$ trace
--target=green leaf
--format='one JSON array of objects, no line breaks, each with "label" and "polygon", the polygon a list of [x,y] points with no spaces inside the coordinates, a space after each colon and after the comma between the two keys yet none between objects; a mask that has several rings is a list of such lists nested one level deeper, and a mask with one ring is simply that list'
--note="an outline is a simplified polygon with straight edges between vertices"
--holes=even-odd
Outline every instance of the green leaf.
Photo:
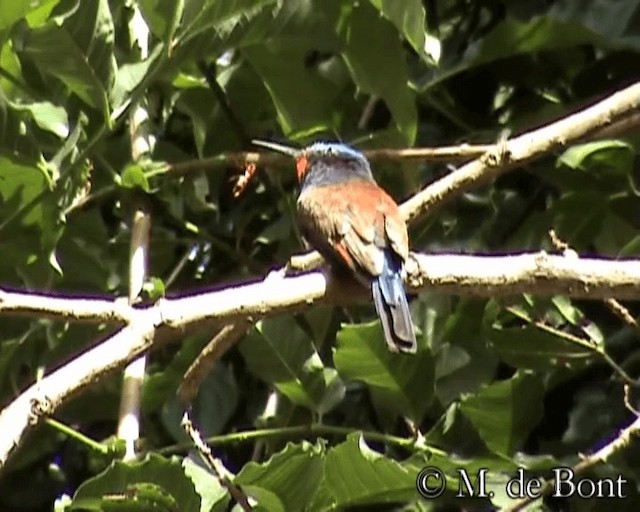
[{"label": "green leaf", "polygon": [[179,37],[183,39],[191,38],[209,29],[220,30],[227,21],[234,20],[237,22],[237,17],[248,11],[254,10],[276,2],[276,0],[186,0],[184,8],[182,20],[183,30]]},{"label": "green leaf", "polygon": [[542,408],[543,388],[539,378],[531,374],[521,372],[515,375],[512,379],[491,384],[484,387],[474,395],[463,398],[460,408],[463,413],[473,424],[489,448],[497,454],[509,456],[521,447],[532,429],[533,430],[542,417]]},{"label": "green leaf", "polygon": [[557,160],[557,165],[563,165],[575,170],[583,170],[593,172],[601,172],[605,169],[610,169],[620,174],[625,175],[629,174],[633,168],[635,153],[633,146],[626,142],[618,140],[601,140],[572,146],[566,150]]},{"label": "green leaf", "polygon": [[520,55],[578,47],[582,45],[606,45],[607,41],[597,34],[572,20],[564,22],[549,16],[536,16],[525,21],[512,17],[508,17],[498,24],[485,36],[467,47],[464,59],[455,61],[454,65],[447,67],[443,67],[441,72],[434,77],[430,76],[420,85],[423,91],[429,89],[458,74],[473,68],[477,68],[492,62]]},{"label": "green leaf", "polygon": [[99,511],[119,503],[131,506],[135,503],[158,510],[179,510],[183,512],[200,512],[201,499],[196,492],[193,483],[177,460],[169,460],[154,454],[149,454],[144,461],[129,464],[115,460],[103,473],[84,482],[75,493],[70,510],[92,510]]},{"label": "green leaf", "polygon": [[165,296],[166,290],[164,282],[160,278],[156,277],[151,277],[147,279],[143,285],[143,291],[146,295],[151,301],[155,301]]},{"label": "green leaf", "polygon": [[282,505],[284,510],[298,510],[303,503],[307,503],[318,487],[323,474],[323,463],[325,456],[324,444],[319,442],[314,445],[304,441],[299,444],[287,443],[286,447],[263,463],[250,462],[245,465],[234,480],[235,484],[239,485],[252,496],[250,489],[262,489],[276,496]]},{"label": "green leaf", "polygon": [[307,407],[319,414],[323,414],[335,406],[344,396],[344,385],[333,368],[325,368],[309,337],[303,332],[291,318],[275,318],[261,321],[255,330],[242,341],[239,348],[251,371],[267,382],[274,384],[278,390],[288,397],[293,403]]},{"label": "green leaf", "polygon": [[69,134],[69,122],[67,112],[64,108],[54,105],[48,102],[36,102],[32,103],[11,105],[18,111],[28,112],[37,125],[42,129],[50,132],[61,138],[66,138]]},{"label": "green leaf", "polygon": [[95,0],[91,2],[78,2],[78,8],[71,16],[64,20],[62,28],[67,30],[77,46],[84,53],[86,61],[105,90],[109,90],[113,82],[116,65],[114,54],[115,29],[108,0]]},{"label": "green leaf", "polygon": [[[72,92],[89,105],[101,111],[108,118],[109,109],[105,87],[94,70],[87,61],[87,55],[75,42],[67,30],[51,24],[46,25],[26,33],[18,54],[32,61],[40,71],[55,77],[64,83]],[[60,60],[61,55],[66,57]]]},{"label": "green leaf", "polygon": [[333,128],[331,105],[338,91],[335,85],[326,80],[315,70],[306,66],[304,61],[309,49],[299,45],[293,45],[288,40],[277,40],[270,43],[252,46],[243,49],[243,54],[261,78],[273,101],[276,111],[278,121],[284,134],[289,136],[292,132],[309,131],[316,131]]},{"label": "green leaf", "polygon": [[436,39],[428,35],[425,30],[425,10],[423,4],[420,0],[406,0],[402,2],[395,0],[370,0],[371,4],[390,21],[394,24],[400,33],[403,34],[409,43],[418,54],[423,57],[429,57],[431,61],[436,62],[439,60],[439,44]]},{"label": "green leaf", "polygon": [[[417,114],[414,94],[408,86],[408,77],[402,45],[397,33],[391,24],[379,16],[377,11],[368,3],[362,2],[354,7],[344,29],[345,47],[343,55],[357,86],[362,92],[382,98],[391,112],[398,128],[403,134],[408,145],[414,142],[417,131]],[[376,33],[376,38],[370,35]]]},{"label": "green leaf", "polygon": [[[436,347],[436,372],[443,371],[443,358],[451,354],[455,359],[450,363],[455,364],[468,357],[468,363],[449,373],[438,377],[436,388],[437,399],[445,406],[458,398],[460,394],[472,392],[477,389],[480,385],[491,381],[494,377],[499,360],[495,351],[491,345],[487,343],[482,331],[482,321],[485,309],[485,300],[469,299],[463,299],[456,302],[453,310],[443,312],[446,322],[439,334],[442,338],[440,346]],[[451,350],[442,351],[444,344],[450,344]],[[460,351],[466,352],[466,358]]]},{"label": "green leaf", "polygon": [[163,46],[160,43],[153,48],[148,58],[142,61],[126,64],[124,64],[117,69],[113,85],[109,92],[109,98],[112,104],[115,116],[125,105],[135,89],[136,90],[154,67],[155,65],[162,56]]},{"label": "green leaf", "polygon": [[373,504],[412,501],[418,498],[416,487],[416,473],[397,462],[371,449],[359,433],[349,434],[346,441],[329,450],[324,463],[322,483],[314,500],[309,507],[310,510],[342,510],[346,508]]},{"label": "green leaf", "polygon": [[26,16],[31,12],[39,9],[43,9],[51,10],[60,0],[40,0],[32,2],[26,2],[23,0],[3,0],[0,4],[0,31],[8,27],[20,19]]},{"label": "green leaf", "polygon": [[182,462],[182,465],[186,476],[190,478],[194,485],[196,491],[199,495],[201,499],[200,512],[210,512],[215,504],[226,504],[230,498],[226,488],[222,487],[219,480],[211,472],[196,464],[186,457]]},{"label": "green leaf", "polygon": [[419,422],[433,399],[435,370],[433,357],[428,349],[420,350],[417,355],[396,354],[390,353],[384,340],[380,324],[378,321],[366,324],[343,326],[337,336],[337,348],[334,354],[334,363],[342,378],[364,381],[384,404],[393,411]]},{"label": "green leaf", "polygon": [[52,184],[45,164],[12,157],[5,157],[0,154],[0,220],[0,250],[3,265],[17,266],[22,271],[29,269],[28,274],[34,279],[30,285],[39,285],[50,278],[50,259],[63,227],[56,207],[57,197],[51,190]]},{"label": "green leaf", "polygon": [[490,302],[486,309],[483,331],[490,342],[497,350],[502,360],[511,365],[519,368],[540,369],[548,369],[560,366],[571,366],[584,364],[593,357],[593,351],[587,347],[573,343],[530,324],[516,327],[505,327],[497,318],[499,306],[496,302]]},{"label": "green leaf", "polygon": [[131,164],[124,169],[120,182],[121,187],[131,189],[138,188],[147,193],[151,193],[151,188],[148,180],[145,174],[145,169],[142,164],[137,163],[135,164]]}]

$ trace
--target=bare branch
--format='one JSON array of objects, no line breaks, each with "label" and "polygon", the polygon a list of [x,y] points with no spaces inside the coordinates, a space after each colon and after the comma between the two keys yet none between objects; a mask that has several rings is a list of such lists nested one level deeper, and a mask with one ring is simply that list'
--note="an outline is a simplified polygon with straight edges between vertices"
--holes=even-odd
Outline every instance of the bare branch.
[{"label": "bare branch", "polygon": [[126,324],[131,322],[135,316],[135,309],[129,305],[126,298],[116,299],[115,301],[61,294],[55,295],[42,293],[20,292],[0,288],[0,315],[9,315],[51,319],[62,321],[83,321],[99,323],[104,322]]},{"label": "bare branch", "polygon": [[629,113],[640,106],[640,83],[637,83],[612,95],[588,108],[538,129],[526,133],[504,142],[504,148],[487,152],[481,157],[463,166],[453,173],[428,186],[403,204],[401,210],[406,219],[410,221],[424,213],[442,204],[450,198],[487,182],[523,163],[559,148],[581,140],[623,118],[628,117]]}]

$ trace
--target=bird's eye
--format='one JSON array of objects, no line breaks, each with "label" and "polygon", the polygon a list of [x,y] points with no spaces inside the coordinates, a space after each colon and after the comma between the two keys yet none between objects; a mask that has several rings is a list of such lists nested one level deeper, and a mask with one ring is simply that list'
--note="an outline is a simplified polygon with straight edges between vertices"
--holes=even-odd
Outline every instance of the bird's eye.
[{"label": "bird's eye", "polygon": [[333,147],[328,147],[326,151],[327,156],[337,156],[337,150]]}]

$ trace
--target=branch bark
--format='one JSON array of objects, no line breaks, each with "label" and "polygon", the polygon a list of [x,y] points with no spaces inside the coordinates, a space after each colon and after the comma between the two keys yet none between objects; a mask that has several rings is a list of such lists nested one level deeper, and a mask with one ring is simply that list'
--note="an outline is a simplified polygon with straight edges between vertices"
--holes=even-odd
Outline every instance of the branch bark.
[{"label": "branch bark", "polygon": [[[200,327],[204,324],[249,317],[253,318],[301,310],[322,302],[347,304],[367,296],[366,290],[355,284],[349,287],[319,271],[284,278],[280,272],[274,272],[261,281],[172,299],[164,299],[153,305],[129,311],[131,322],[127,326],[30,387],[0,413],[0,467],[3,466],[30,426],[36,424],[41,417],[51,414],[65,401],[111,372],[121,368],[129,362],[188,329]],[[407,265],[409,290],[413,292],[425,291],[491,297],[529,292],[539,294],[566,294],[582,298],[600,299],[612,296],[628,299],[640,299],[640,260],[619,261],[577,258],[536,253],[501,257],[493,256],[439,255],[414,254]],[[117,310],[116,302],[103,301],[95,320],[99,322],[110,303]],[[82,303],[82,299],[68,299],[69,308]],[[12,292],[4,292],[5,302],[11,302]],[[33,294],[36,300],[42,300],[42,296]],[[19,294],[20,301],[26,294]]]}]

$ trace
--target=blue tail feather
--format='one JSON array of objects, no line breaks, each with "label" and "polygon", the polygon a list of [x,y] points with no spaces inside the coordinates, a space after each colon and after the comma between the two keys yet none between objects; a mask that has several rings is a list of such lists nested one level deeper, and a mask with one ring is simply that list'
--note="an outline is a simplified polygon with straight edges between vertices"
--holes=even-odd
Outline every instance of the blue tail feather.
[{"label": "blue tail feather", "polygon": [[401,265],[397,257],[389,251],[385,251],[385,259],[382,273],[372,281],[372,293],[375,306],[383,328],[385,339],[391,352],[415,353],[417,349],[417,343],[401,275]]}]

